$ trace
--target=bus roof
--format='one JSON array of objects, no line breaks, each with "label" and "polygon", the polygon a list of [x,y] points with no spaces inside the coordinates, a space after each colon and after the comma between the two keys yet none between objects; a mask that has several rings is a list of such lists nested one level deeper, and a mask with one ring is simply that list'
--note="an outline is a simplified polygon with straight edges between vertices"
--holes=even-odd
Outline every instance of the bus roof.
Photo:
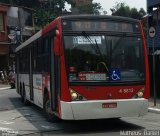
[{"label": "bus roof", "polygon": [[[139,20],[131,18],[118,16],[114,16],[102,15],[67,15],[65,16],[61,16],[57,18],[54,20],[57,20],[59,18],[59,19],[61,18],[63,20],[71,20],[86,19],[92,19],[94,20],[97,19],[95,20],[99,19],[104,20],[102,19],[113,20],[119,21],[132,22],[137,22],[138,24]],[[43,32],[45,33],[49,31],[50,30],[48,29],[53,27],[51,26],[55,24],[55,21],[52,21],[51,23],[47,25],[41,30],[27,40],[19,46],[16,48],[15,52],[17,52],[21,49],[25,47],[29,44],[33,42],[35,40],[41,37]]]},{"label": "bus roof", "polygon": [[119,21],[134,22],[139,22],[139,20],[127,17],[117,16],[103,15],[67,15],[69,16],[65,15],[67,16],[61,16],[62,20],[65,19],[74,19],[72,20],[77,19],[94,19],[92,20],[97,19],[102,19],[115,20]]}]

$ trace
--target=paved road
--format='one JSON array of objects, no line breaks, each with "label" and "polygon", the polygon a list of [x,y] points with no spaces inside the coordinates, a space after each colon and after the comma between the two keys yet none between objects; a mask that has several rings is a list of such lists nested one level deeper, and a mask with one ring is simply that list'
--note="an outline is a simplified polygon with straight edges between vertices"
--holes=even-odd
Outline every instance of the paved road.
[{"label": "paved road", "polygon": [[141,135],[150,136],[148,135],[152,132],[148,131],[151,130],[156,134],[160,136],[160,114],[148,113],[146,116],[142,117],[137,117],[117,119],[94,120],[84,121],[62,121],[58,123],[53,123],[47,122],[43,114],[42,110],[35,106],[29,106],[27,107],[23,105],[20,101],[20,97],[16,93],[15,89],[10,89],[8,90],[0,90],[0,131],[1,129],[3,136],[5,133],[9,133],[13,135],[12,136],[20,135],[35,136],[52,136],[50,135],[59,136],[69,136],[73,135],[86,136],[110,136],[137,135]]}]

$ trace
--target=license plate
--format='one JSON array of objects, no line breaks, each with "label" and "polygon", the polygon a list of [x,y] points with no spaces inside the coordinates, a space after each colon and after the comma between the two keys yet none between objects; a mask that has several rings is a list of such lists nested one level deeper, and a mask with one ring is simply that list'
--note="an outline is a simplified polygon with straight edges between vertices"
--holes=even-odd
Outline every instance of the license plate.
[{"label": "license plate", "polygon": [[102,103],[102,108],[116,108],[117,107],[117,103]]}]

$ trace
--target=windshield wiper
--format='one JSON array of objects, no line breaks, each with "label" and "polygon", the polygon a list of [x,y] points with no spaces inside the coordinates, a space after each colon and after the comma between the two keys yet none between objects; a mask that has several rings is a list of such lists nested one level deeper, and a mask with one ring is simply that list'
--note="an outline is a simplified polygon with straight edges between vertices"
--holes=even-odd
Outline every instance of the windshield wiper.
[{"label": "windshield wiper", "polygon": [[[82,34],[85,38],[88,39],[88,41],[90,41],[91,44],[90,45],[94,50],[97,55],[99,55],[102,60],[104,60],[103,56],[99,47],[96,38],[94,39],[95,40],[95,42],[92,41],[91,37],[85,31],[82,31]],[[98,64],[102,64],[105,68],[107,70],[107,72],[109,72],[109,70],[106,64],[105,61],[104,62],[102,61],[97,64],[97,68],[98,68]],[[97,70],[98,70],[98,69]]]},{"label": "windshield wiper", "polygon": [[97,53],[101,56],[102,56],[102,54],[99,47],[97,43],[97,42],[96,38],[95,41],[96,45],[95,43],[96,47],[95,45]]},{"label": "windshield wiper", "polygon": [[102,56],[102,54],[98,46],[96,38],[95,41],[95,45],[94,43],[89,35],[84,31],[82,31],[82,35],[87,39],[88,39],[88,42],[89,40],[91,44],[90,44],[92,48],[93,48],[97,55],[98,54],[100,56]]}]

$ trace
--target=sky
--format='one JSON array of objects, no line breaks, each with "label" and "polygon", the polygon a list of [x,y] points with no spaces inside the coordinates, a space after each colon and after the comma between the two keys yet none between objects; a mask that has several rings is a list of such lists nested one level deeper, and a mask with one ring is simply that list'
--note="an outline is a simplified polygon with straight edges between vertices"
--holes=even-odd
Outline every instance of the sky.
[{"label": "sky", "polygon": [[116,5],[116,2],[124,2],[131,8],[135,7],[136,8],[139,10],[141,8],[143,8],[146,12],[146,1],[148,0],[93,0],[93,2],[95,2],[100,3],[103,9],[106,10],[108,15],[112,14],[111,13],[110,8],[111,8]]},{"label": "sky", "polygon": [[[116,2],[124,2],[131,8],[135,7],[136,8],[139,10],[141,8],[143,8],[146,12],[146,1],[148,0],[93,0],[93,2],[95,2],[100,3],[103,9],[106,10],[108,15],[112,14],[111,13],[110,8],[111,8],[116,5]],[[70,9],[70,6],[66,6],[67,9]]]}]

